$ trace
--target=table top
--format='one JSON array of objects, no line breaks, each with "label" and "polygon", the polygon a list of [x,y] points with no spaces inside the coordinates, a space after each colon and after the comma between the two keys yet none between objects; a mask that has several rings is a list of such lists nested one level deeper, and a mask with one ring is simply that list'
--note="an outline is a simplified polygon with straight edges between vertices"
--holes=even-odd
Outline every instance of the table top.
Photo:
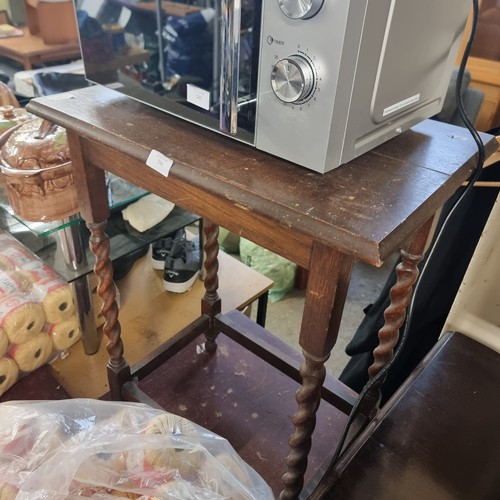
[{"label": "table top", "polygon": [[[8,56],[13,54],[18,56],[31,57],[42,55],[58,54],[62,51],[69,57],[80,57],[80,46],[78,41],[62,44],[53,44],[49,45],[45,44],[41,36],[33,35],[30,34],[28,27],[21,27],[25,35],[17,37],[4,38],[0,39],[0,55]],[[71,54],[67,54],[69,51]]]},{"label": "table top", "polygon": [[[313,172],[167,114],[104,87],[96,86],[61,95],[33,99],[29,105],[30,111],[65,127],[80,137],[86,160],[163,197],[309,269],[312,244],[317,241],[378,267],[411,234],[432,216],[469,176],[476,164],[477,148],[469,132],[463,128],[428,120],[356,159],[326,174]],[[145,165],[153,149],[174,161],[167,177]],[[487,153],[491,154],[498,148],[493,136],[483,135]]]}]

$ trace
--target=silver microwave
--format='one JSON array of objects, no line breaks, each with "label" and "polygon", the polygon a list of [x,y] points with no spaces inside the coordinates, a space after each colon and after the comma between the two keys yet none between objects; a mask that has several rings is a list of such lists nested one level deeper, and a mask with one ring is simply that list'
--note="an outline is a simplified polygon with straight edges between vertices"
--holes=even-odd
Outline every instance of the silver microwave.
[{"label": "silver microwave", "polygon": [[470,0],[181,0],[176,1],[96,0],[75,0],[82,54],[87,80],[107,86],[150,105],[320,173],[324,173],[366,152],[441,110],[470,8]]}]

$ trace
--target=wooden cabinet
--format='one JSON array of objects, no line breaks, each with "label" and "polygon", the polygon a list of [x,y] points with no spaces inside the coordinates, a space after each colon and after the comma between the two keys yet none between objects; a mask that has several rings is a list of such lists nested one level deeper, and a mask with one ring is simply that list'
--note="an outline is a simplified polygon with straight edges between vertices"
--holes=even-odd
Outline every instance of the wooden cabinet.
[{"label": "wooden cabinet", "polygon": [[[475,124],[479,130],[484,131],[500,126],[500,0],[479,0],[480,8],[476,34],[472,47],[467,67],[471,75],[471,87],[479,89],[484,92],[484,100]],[[471,19],[469,19],[469,27],[464,38],[457,62],[459,64],[467,41],[470,30]]]}]

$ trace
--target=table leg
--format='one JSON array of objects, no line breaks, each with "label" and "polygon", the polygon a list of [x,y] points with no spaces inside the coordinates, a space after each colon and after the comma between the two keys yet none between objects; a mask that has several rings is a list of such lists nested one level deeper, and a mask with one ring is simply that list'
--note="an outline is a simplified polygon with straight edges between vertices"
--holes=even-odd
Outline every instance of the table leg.
[{"label": "table leg", "polygon": [[96,259],[94,271],[99,280],[97,290],[103,302],[101,309],[105,322],[102,332],[108,337],[107,348],[109,358],[107,369],[111,395],[114,400],[123,400],[121,388],[124,382],[130,379],[130,368],[123,356],[123,343],[121,337],[121,328],[118,318],[118,307],[116,301],[116,289],[113,280],[113,268],[109,257],[110,253],[110,245],[109,238],[105,232],[106,222],[109,216],[109,208],[107,198],[107,191],[104,171],[96,167],[85,159],[84,150],[77,134],[68,130],[67,136],[71,154],[75,185],[77,189],[80,212],[90,231],[89,246]]},{"label": "table leg", "polygon": [[[426,222],[401,248],[401,261],[396,268],[397,280],[390,292],[391,301],[384,313],[384,324],[378,333],[379,343],[373,352],[374,360],[368,371],[371,380],[392,360],[395,347],[399,340],[400,329],[405,320],[407,308],[410,303],[413,292],[413,286],[417,280],[419,273],[418,264],[422,261],[427,243],[433,226],[434,217]],[[380,380],[367,392],[362,406],[358,411],[370,419],[377,412],[381,397],[381,388],[386,376],[381,376]]]},{"label": "table leg", "polygon": [[300,342],[305,358],[300,370],[303,384],[296,394],[298,409],[291,419],[296,429],[289,439],[291,451],[287,458],[287,471],[283,477],[284,488],[279,497],[280,500],[288,500],[297,499],[302,489],[312,441],[312,436],[316,422],[316,414],[321,398],[321,390],[326,372],[324,365],[336,341],[346,297],[354,259],[316,241],[313,248],[300,335]]},{"label": "table leg", "polygon": [[218,268],[219,270],[218,257],[219,247],[218,240],[219,228],[217,225],[205,220],[203,224],[205,261],[204,259],[205,274],[204,283],[205,289],[205,293],[202,299],[202,314],[209,316],[209,325],[205,333],[206,339],[206,348],[208,352],[215,352],[217,347],[216,340],[218,333],[214,325],[215,316],[221,312],[221,301],[218,292]]},{"label": "table leg", "polygon": [[[391,301],[384,313],[385,322],[379,333],[379,344],[374,351],[374,362],[369,368],[370,381],[375,383],[371,387],[367,385],[364,390],[365,394],[360,396],[359,403],[354,408],[350,416],[352,428],[356,427],[355,420],[361,417],[355,432],[350,435],[358,435],[360,431],[377,413],[381,396],[381,387],[385,377],[382,372],[393,357],[393,351],[399,339],[399,330],[405,320],[407,308],[410,302],[414,285],[418,277],[419,272],[418,265],[422,260],[433,226],[433,217],[428,221],[402,245],[401,253],[402,259],[396,268],[397,280],[390,292]],[[308,493],[307,498],[315,499],[323,498],[324,490],[320,488]],[[321,472],[324,478],[330,474],[335,463],[333,460],[328,467]],[[372,380],[380,374],[380,380]]]},{"label": "table leg", "polygon": [[109,255],[110,247],[109,238],[104,231],[107,222],[95,223],[88,222],[87,226],[90,231],[89,246],[96,259],[94,271],[99,280],[97,290],[103,302],[101,309],[105,321],[102,332],[109,338],[106,346],[109,356],[107,367],[109,384],[113,400],[122,400],[121,387],[124,382],[130,379],[130,368],[123,356],[124,351],[121,336],[121,326],[118,319],[118,306],[116,302],[116,288],[113,279],[113,268]]},{"label": "table leg", "polygon": [[25,71],[33,70],[32,69],[32,64],[31,59],[30,59],[26,57],[22,59],[22,63]]},{"label": "table leg", "polygon": [[259,297],[258,302],[256,318],[256,323],[264,328],[265,326],[267,311],[269,293],[267,290],[267,292],[263,294]]}]

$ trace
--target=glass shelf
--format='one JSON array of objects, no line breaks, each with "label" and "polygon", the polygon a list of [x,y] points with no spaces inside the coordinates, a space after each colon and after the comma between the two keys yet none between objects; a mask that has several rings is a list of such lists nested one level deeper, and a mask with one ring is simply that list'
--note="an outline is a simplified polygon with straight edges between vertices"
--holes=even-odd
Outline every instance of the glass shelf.
[{"label": "glass shelf", "polygon": [[[83,221],[78,215],[73,217],[64,224],[59,223],[47,224],[29,222],[13,215],[7,197],[5,202],[0,203],[0,227],[8,232],[52,268],[64,279],[70,283],[91,272],[96,261],[88,246],[89,231]],[[110,258],[114,265],[126,265],[134,260],[134,253],[144,250],[146,246],[164,236],[199,220],[198,216],[175,206],[171,213],[161,222],[149,230],[141,233],[123,219],[120,209],[149,193],[115,176],[110,176],[110,202],[111,214],[106,227],[106,233],[110,239]],[[68,244],[72,246],[73,258],[68,259]]]},{"label": "glass shelf", "polygon": [[[28,221],[16,215],[11,208],[6,191],[2,186],[0,190],[0,210],[7,213],[19,223],[24,226],[35,235],[39,237],[45,237],[56,231],[58,231],[66,227],[80,223],[82,219],[78,215],[58,221],[50,222],[36,222]],[[106,173],[106,179],[108,191],[108,201],[111,211],[117,210],[135,201],[148,194],[148,192],[128,182],[113,174]]]}]

